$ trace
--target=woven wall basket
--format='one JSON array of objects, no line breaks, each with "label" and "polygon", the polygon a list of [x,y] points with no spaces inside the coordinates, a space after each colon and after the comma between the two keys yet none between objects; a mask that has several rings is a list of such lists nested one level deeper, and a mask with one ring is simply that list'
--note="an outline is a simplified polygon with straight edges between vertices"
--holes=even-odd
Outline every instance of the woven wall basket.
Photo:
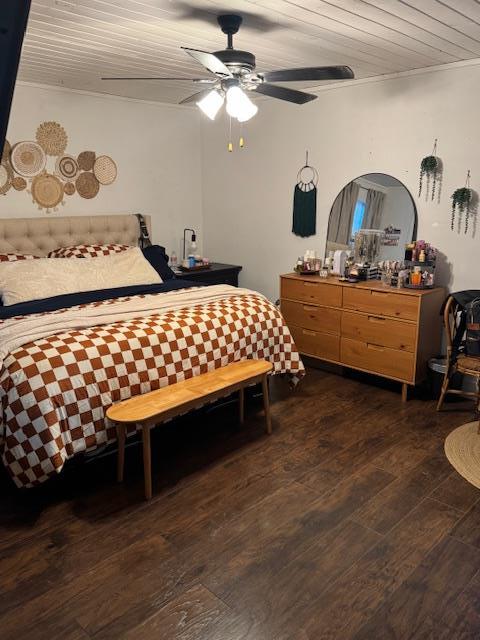
[{"label": "woven wall basket", "polygon": [[38,143],[31,141],[22,141],[13,146],[10,157],[12,166],[15,172],[25,177],[30,178],[38,175],[44,170],[46,162],[46,154]]},{"label": "woven wall basket", "polygon": [[90,172],[82,172],[78,177],[75,183],[78,194],[82,197],[88,199],[94,198],[98,193],[100,186],[98,181],[94,174]]},{"label": "woven wall basket", "polygon": [[112,184],[115,180],[117,176],[117,167],[113,159],[108,156],[104,155],[98,157],[95,162],[94,167],[94,173],[96,177],[100,184],[104,185],[108,185]]},{"label": "woven wall basket", "polygon": [[64,186],[64,191],[66,195],[70,196],[74,194],[75,194],[76,190],[75,184],[71,182],[67,182]]},{"label": "woven wall basket", "polygon": [[6,138],[5,141],[1,158],[2,161],[6,161],[10,162],[10,158],[11,146],[8,140]]},{"label": "woven wall basket", "polygon": [[5,163],[0,163],[0,195],[5,195],[12,186],[13,174],[12,170],[9,164]]},{"label": "woven wall basket", "polygon": [[62,202],[64,194],[64,189],[61,180],[52,174],[45,173],[33,179],[31,192],[33,200],[42,208],[46,208],[47,209],[55,207]]},{"label": "woven wall basket", "polygon": [[64,128],[59,123],[50,121],[51,122],[44,122],[37,127],[36,138],[39,145],[40,145],[47,155],[56,156],[64,154],[68,141],[68,137]]},{"label": "woven wall basket", "polygon": [[65,154],[57,159],[55,166],[57,174],[63,179],[72,180],[76,178],[79,172],[79,168],[76,159],[72,156]]},{"label": "woven wall basket", "polygon": [[27,185],[27,182],[23,177],[19,176],[15,176],[12,181],[12,185],[14,189],[18,191],[22,191],[26,189]]},{"label": "woven wall basket", "polygon": [[93,169],[96,157],[95,152],[91,151],[83,151],[78,155],[77,160],[79,168],[83,171],[90,171]]}]

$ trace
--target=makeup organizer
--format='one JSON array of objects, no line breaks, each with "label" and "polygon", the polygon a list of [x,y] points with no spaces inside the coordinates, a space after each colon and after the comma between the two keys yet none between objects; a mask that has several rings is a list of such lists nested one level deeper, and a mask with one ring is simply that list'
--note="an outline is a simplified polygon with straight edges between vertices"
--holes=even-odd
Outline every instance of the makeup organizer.
[{"label": "makeup organizer", "polygon": [[423,240],[415,241],[407,244],[405,248],[405,255],[403,260],[389,260],[377,261],[384,233],[378,230],[365,229],[358,232],[355,237],[354,250],[342,250],[330,251],[328,256],[322,261],[315,250],[307,250],[304,255],[298,258],[294,270],[298,274],[302,275],[339,276],[339,281],[351,283],[374,280],[380,280],[384,286],[389,287],[413,289],[430,289],[434,287],[437,255],[437,249]]}]

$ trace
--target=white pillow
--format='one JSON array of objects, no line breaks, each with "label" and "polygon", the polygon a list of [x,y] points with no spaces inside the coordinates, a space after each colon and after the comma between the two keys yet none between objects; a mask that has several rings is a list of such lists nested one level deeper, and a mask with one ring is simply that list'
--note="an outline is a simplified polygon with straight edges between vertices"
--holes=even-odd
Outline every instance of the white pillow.
[{"label": "white pillow", "polygon": [[122,252],[89,260],[59,260],[55,258],[46,258],[0,263],[0,289],[4,306],[66,294],[136,285],[163,283],[162,279],[146,259],[139,248],[132,248]]}]

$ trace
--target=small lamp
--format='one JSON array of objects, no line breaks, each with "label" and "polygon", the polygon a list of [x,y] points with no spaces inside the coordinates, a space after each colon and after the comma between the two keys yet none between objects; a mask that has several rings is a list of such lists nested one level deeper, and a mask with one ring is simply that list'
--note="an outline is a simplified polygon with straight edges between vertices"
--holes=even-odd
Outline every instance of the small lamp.
[{"label": "small lamp", "polygon": [[194,229],[186,228],[184,229],[183,240],[183,259],[187,258],[186,257],[186,236],[187,232],[191,232],[191,240],[190,245],[191,249],[196,249],[196,233]]}]

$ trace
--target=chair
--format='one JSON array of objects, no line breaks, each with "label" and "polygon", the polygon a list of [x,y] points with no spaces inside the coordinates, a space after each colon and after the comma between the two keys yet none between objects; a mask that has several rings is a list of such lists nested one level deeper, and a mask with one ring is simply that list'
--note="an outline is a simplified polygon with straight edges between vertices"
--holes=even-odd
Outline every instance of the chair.
[{"label": "chair", "polygon": [[[437,406],[437,411],[441,410],[446,395],[449,394],[470,397],[476,400],[477,404],[477,410],[480,411],[480,357],[469,356],[461,353],[457,354],[454,345],[454,340],[457,330],[460,325],[460,311],[462,308],[451,295],[447,301],[444,311],[444,324],[446,333],[447,345],[447,366],[440,396]],[[461,390],[449,389],[449,385],[453,376],[456,372],[476,378],[477,388],[477,392],[468,392]]]}]

